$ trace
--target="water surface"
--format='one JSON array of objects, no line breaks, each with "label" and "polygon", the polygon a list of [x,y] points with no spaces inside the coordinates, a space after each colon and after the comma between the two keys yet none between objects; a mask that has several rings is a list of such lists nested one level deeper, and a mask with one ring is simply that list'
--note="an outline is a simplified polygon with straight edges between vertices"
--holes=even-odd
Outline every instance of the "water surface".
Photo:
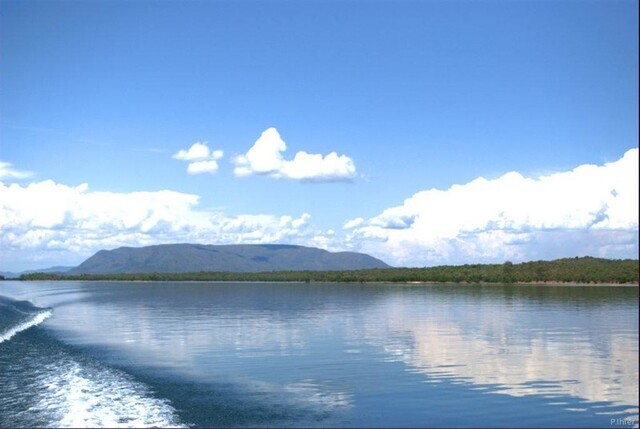
[{"label": "water surface", "polygon": [[177,426],[446,427],[450,426],[537,427],[630,427],[638,424],[638,287],[561,287],[533,286],[320,284],[280,283],[2,282],[0,306],[0,426]]}]

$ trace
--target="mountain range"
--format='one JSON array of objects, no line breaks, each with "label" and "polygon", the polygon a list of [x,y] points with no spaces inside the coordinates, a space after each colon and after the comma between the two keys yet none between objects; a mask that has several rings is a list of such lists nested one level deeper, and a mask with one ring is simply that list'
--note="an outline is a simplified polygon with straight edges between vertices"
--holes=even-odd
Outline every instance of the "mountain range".
[{"label": "mountain range", "polygon": [[56,266],[40,269],[30,270],[19,272],[1,271],[0,276],[1,276],[7,279],[12,279],[19,278],[21,275],[33,273],[43,273],[58,274],[62,274],[67,272],[74,267],[70,266]]}]

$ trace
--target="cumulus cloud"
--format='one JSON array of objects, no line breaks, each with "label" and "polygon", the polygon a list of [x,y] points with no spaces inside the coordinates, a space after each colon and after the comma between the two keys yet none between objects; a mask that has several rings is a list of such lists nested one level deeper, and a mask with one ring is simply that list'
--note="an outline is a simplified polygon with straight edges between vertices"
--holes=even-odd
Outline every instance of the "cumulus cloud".
[{"label": "cumulus cloud", "polygon": [[260,175],[275,178],[283,178],[302,181],[328,182],[333,181],[350,181],[355,177],[356,173],[355,165],[349,157],[332,152],[324,156],[320,154],[310,154],[300,150],[292,160],[285,160],[282,154],[286,151],[286,144],[275,128],[269,128],[263,132],[259,138],[246,154],[236,156],[233,161],[235,165],[234,174],[238,177],[244,177],[252,175]]},{"label": "cumulus cloud", "polygon": [[231,216],[219,211],[206,211],[197,209],[199,196],[167,190],[151,192],[120,193],[91,191],[86,183],[76,186],[70,186],[46,180],[25,185],[0,183],[0,247],[3,251],[2,268],[7,269],[8,263],[19,269],[36,267],[17,266],[24,260],[34,261],[34,265],[69,263],[78,263],[98,250],[126,246],[137,246],[163,243],[190,242],[223,244],[228,243],[265,243],[284,242],[301,244],[305,237],[316,234],[309,226],[310,214],[304,213],[298,217],[264,214]]},{"label": "cumulus cloud", "polygon": [[201,160],[209,157],[210,151],[206,143],[196,142],[189,149],[185,150],[181,150],[172,156],[175,159],[187,161]]},{"label": "cumulus cloud", "polygon": [[[630,150],[619,160],[601,165],[581,165],[569,171],[530,178],[514,171],[492,180],[481,178],[445,189],[430,189],[414,194],[397,207],[391,207],[368,219],[357,217],[345,221],[341,231],[320,231],[311,226],[308,212],[297,216],[265,214],[229,215],[221,212],[198,209],[198,195],[169,191],[120,193],[91,191],[88,185],[69,186],[48,180],[26,184],[0,181],[0,244],[2,269],[21,269],[80,262],[98,249],[177,242],[224,243],[288,243],[316,246],[331,250],[352,250],[366,252],[394,265],[407,266],[534,260],[587,255],[614,258],[636,258],[638,253],[639,183],[638,148]],[[254,167],[269,176],[285,171],[282,159],[265,157]],[[188,161],[198,171],[200,162],[210,162],[216,154],[209,151],[204,159],[193,157]],[[33,265],[27,267],[16,264],[29,259]]]},{"label": "cumulus cloud", "polygon": [[34,174],[28,171],[24,171],[13,168],[12,164],[7,162],[0,161],[0,179],[22,179],[30,177]]},{"label": "cumulus cloud", "polygon": [[481,177],[465,184],[453,186],[446,190],[431,189],[416,193],[399,206],[390,208],[367,220],[358,218],[347,221],[343,227],[348,230],[347,242],[359,250],[367,251],[401,265],[433,265],[443,263],[497,262],[509,259],[513,261],[587,255],[609,257],[636,257],[638,250],[638,148],[630,150],[618,161],[601,165],[582,165],[572,170],[535,178],[526,177],[516,172],[511,172],[491,181]]},{"label": "cumulus cloud", "polygon": [[210,150],[206,142],[196,142],[187,150],[181,150],[174,154],[173,157],[175,159],[189,162],[187,169],[188,174],[199,174],[206,173],[215,174],[217,171],[219,166],[217,161],[223,157],[224,155],[223,151],[219,150],[210,151]]}]

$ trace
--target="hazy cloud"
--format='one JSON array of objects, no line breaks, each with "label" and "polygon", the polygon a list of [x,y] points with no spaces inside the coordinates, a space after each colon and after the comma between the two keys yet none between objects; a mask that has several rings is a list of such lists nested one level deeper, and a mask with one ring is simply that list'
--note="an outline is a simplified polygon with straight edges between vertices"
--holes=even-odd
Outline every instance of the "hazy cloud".
[{"label": "hazy cloud", "polygon": [[343,229],[352,229],[363,224],[365,220],[361,217],[357,217],[357,218],[352,219],[345,222],[343,226]]},{"label": "hazy cloud", "polygon": [[199,174],[206,173],[215,174],[217,171],[219,166],[217,161],[223,157],[224,155],[223,151],[219,150],[210,151],[210,150],[206,142],[196,142],[188,150],[181,150],[174,154],[172,158],[179,160],[188,161],[189,163],[186,171],[190,174]]},{"label": "hazy cloud", "polygon": [[20,170],[13,168],[12,163],[0,161],[0,179],[22,179],[27,178],[33,176],[32,172]]},{"label": "hazy cloud", "polygon": [[347,155],[338,155],[335,151],[324,156],[320,154],[310,154],[300,150],[291,161],[284,159],[282,154],[286,151],[286,144],[275,128],[269,128],[262,133],[260,137],[246,154],[236,156],[233,161],[235,165],[234,174],[239,177],[244,177],[252,175],[261,175],[276,178],[283,178],[295,180],[324,182],[335,181],[350,181],[356,176],[356,169],[352,160]]},{"label": "hazy cloud", "polygon": [[516,172],[510,172],[494,180],[479,178],[463,185],[454,185],[446,190],[431,189],[416,193],[399,206],[390,208],[367,220],[358,218],[347,221],[343,227],[349,231],[346,241],[356,249],[366,251],[401,265],[431,265],[445,263],[483,262],[588,255],[610,257],[635,257],[638,251],[638,148],[630,150],[618,161],[601,165],[583,165],[569,171],[530,179]]}]

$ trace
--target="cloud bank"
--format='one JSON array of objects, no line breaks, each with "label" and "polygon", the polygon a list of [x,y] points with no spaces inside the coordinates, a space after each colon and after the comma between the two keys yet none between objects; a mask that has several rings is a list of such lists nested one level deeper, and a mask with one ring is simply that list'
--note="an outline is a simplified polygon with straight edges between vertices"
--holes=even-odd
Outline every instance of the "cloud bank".
[{"label": "cloud bank", "polygon": [[356,175],[355,165],[349,157],[332,152],[324,156],[320,154],[310,154],[300,150],[292,160],[285,160],[282,155],[286,150],[286,144],[275,128],[269,128],[263,132],[259,138],[246,154],[236,156],[233,161],[235,165],[234,174],[238,177],[257,175],[303,181],[323,182],[340,181],[351,181]]},{"label": "cloud bank", "polygon": [[[126,246],[139,246],[164,243],[193,242],[218,244],[233,243],[267,243],[282,242],[295,243],[312,236],[314,232],[309,226],[310,214],[304,213],[299,217],[264,214],[231,216],[219,211],[213,212],[197,209],[199,196],[171,191],[119,193],[90,191],[88,185],[70,186],[47,180],[26,185],[0,183],[0,247],[3,253],[2,268],[21,269],[42,267],[49,264],[78,263],[98,250]],[[29,260],[33,266],[18,266]]]},{"label": "cloud bank", "polygon": [[[264,214],[229,215],[221,211],[210,211],[198,209],[200,196],[167,190],[148,192],[117,193],[91,191],[88,185],[69,186],[48,180],[25,184],[0,181],[0,229],[1,269],[20,270],[63,264],[77,264],[98,250],[118,247],[183,242],[222,244],[241,243],[288,243],[319,247],[331,250],[353,250],[368,253],[396,266],[424,266],[448,264],[515,262],[587,255],[611,258],[638,258],[639,181],[638,148],[628,150],[620,160],[602,165],[582,165],[572,170],[538,177],[526,177],[514,171],[492,180],[481,178],[444,190],[430,189],[414,194],[401,205],[389,208],[370,218],[356,217],[345,220],[342,231],[320,230],[309,223],[311,215],[302,210],[299,216]],[[174,155],[198,168],[198,163],[214,155],[200,144]],[[278,165],[282,172],[281,158],[270,164],[267,156],[259,166],[268,176],[275,171],[270,165]],[[1,168],[14,172],[10,164],[4,163]],[[3,177],[11,179],[18,176],[6,173]]]},{"label": "cloud bank", "polygon": [[216,162],[224,156],[223,151],[219,150],[210,151],[210,150],[206,142],[196,142],[187,150],[181,150],[172,156],[175,159],[189,162],[187,169],[188,174],[199,174],[206,173],[215,174],[219,167],[218,162]]},{"label": "cloud bank", "polygon": [[481,177],[463,185],[454,185],[446,190],[431,189],[416,193],[399,206],[390,208],[369,219],[356,218],[346,221],[344,228],[347,232],[346,242],[355,249],[365,251],[395,264],[424,266],[447,263],[456,264],[475,262],[499,262],[587,255],[616,258],[621,257],[638,257],[638,148],[630,150],[618,161],[601,165],[583,165],[569,171],[530,179],[516,172],[510,172],[494,180],[488,180]]}]

